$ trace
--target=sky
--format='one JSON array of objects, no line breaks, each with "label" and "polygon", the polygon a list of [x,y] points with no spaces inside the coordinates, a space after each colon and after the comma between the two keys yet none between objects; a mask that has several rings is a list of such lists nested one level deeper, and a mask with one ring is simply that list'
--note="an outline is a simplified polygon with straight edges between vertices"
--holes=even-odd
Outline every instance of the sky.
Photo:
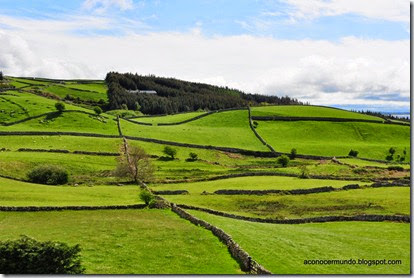
[{"label": "sky", "polygon": [[113,71],[155,75],[231,87],[250,93],[283,96],[287,95],[315,105],[325,105],[360,110],[409,112],[410,105],[410,2],[406,0],[140,0],[40,0],[36,1],[18,0],[0,0],[0,69],[6,75],[69,79],[73,78],[104,79],[107,72]]}]

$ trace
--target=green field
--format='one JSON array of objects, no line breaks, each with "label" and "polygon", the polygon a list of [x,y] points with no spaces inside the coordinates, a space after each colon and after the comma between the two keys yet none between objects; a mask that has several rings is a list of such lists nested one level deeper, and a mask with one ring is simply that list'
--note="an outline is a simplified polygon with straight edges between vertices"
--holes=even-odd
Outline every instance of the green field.
[{"label": "green field", "polygon": [[186,120],[191,119],[195,117],[207,113],[205,112],[187,112],[189,113],[184,113],[172,115],[163,116],[147,117],[142,117],[134,119],[133,120],[133,121],[149,123],[153,124],[166,123],[173,123],[180,122]]},{"label": "green field", "polygon": [[135,185],[125,186],[65,186],[49,186],[17,181],[0,177],[0,204],[3,206],[95,206],[118,205],[128,205],[142,203],[138,196],[140,191],[139,187]]},{"label": "green field", "polygon": [[169,211],[157,210],[112,210],[108,211],[79,211],[23,213],[5,212],[0,213],[0,240],[15,238],[22,234],[30,236],[40,240],[56,240],[65,242],[69,244],[80,244],[82,249],[81,253],[86,272],[90,274],[195,274],[234,274],[241,273],[238,265],[232,258],[223,244],[208,231],[193,225]]},{"label": "green field", "polygon": [[289,105],[285,106],[281,105],[279,106],[271,106],[253,107],[251,108],[252,116],[270,116],[293,117],[314,117],[339,118],[354,119],[371,120],[375,120],[383,122],[384,120],[378,117],[368,115],[335,108],[316,106],[307,106]]},{"label": "green field", "polygon": [[121,121],[121,125],[124,135],[158,139],[185,143],[229,147],[240,148],[244,149],[262,151],[269,151],[255,136],[248,127],[248,111],[240,111],[232,111],[213,114],[195,121],[175,126],[144,126],[135,124],[125,121]]},{"label": "green field", "polygon": [[260,196],[248,195],[177,195],[165,196],[167,200],[179,204],[183,204],[212,209],[238,215],[266,218],[284,219],[314,217],[330,215],[345,215],[347,216],[365,214],[383,214],[390,215],[397,214],[410,215],[410,187],[392,187],[390,188],[373,188],[303,195],[285,195],[279,194]]},{"label": "green field", "polygon": [[[221,228],[231,235],[240,245],[265,267],[275,274],[410,274],[410,225],[397,223],[344,222],[286,225],[256,223],[225,218],[197,211],[191,211],[192,214]],[[305,265],[303,260],[318,260],[316,259],[341,260],[357,259],[374,260],[401,260],[403,264],[397,265],[326,265]]]},{"label": "green field", "polygon": [[205,181],[190,183],[166,184],[153,185],[153,190],[186,190],[191,194],[198,195],[205,191],[209,193],[212,193],[217,190],[226,189],[253,190],[265,190],[276,189],[280,190],[303,189],[327,186],[331,186],[337,188],[350,184],[355,184],[366,185],[367,183],[356,181],[323,180],[311,179],[302,179],[294,177],[268,176],[254,176],[250,177],[242,177],[218,180],[214,181]]},{"label": "green field", "polygon": [[[410,127],[390,124],[357,122],[295,121],[257,121],[256,131],[277,151],[288,153],[295,147],[298,154],[319,155],[327,158],[292,158],[284,168],[275,156],[263,157],[218,150],[169,145],[128,139],[128,146],[143,147],[155,169],[154,178],[145,180],[150,190],[187,190],[189,194],[160,196],[171,202],[195,206],[243,216],[278,219],[288,219],[325,216],[374,214],[383,215],[410,215],[410,186],[370,188],[375,181],[391,182],[410,179]],[[117,136],[112,138],[58,135],[0,135],[0,176],[0,206],[94,206],[142,204],[139,187],[126,176],[116,177],[115,172],[119,159],[117,155],[75,154],[74,151],[120,153],[124,147],[116,121],[117,116],[143,115],[141,111],[123,110],[108,110],[107,86],[103,80],[55,80],[6,77],[16,88],[0,93],[0,131],[19,132],[70,132]],[[235,258],[231,257],[226,245],[210,232],[179,217],[168,209],[145,209],[122,210],[29,212],[0,212],[0,240],[14,239],[23,234],[42,240],[57,240],[82,246],[81,256],[88,274],[243,274]],[[252,258],[275,274],[408,274],[410,270],[410,224],[385,222],[334,222],[292,225],[262,224],[215,216],[198,211],[187,210],[192,214],[217,226],[229,234]],[[214,113],[184,124],[164,126],[158,124],[184,121],[206,113],[193,112],[162,116],[134,118],[133,121],[151,123],[149,127],[120,119],[122,135],[197,145],[233,148],[270,153],[270,149],[261,143],[249,126],[248,109]],[[281,106],[251,107],[252,116],[314,117],[344,118],[383,121],[376,117],[333,108],[314,106]],[[57,186],[29,183],[27,174],[39,165],[54,165],[65,169],[69,176],[68,184]],[[381,259],[402,260],[402,264],[385,266],[347,265],[304,265],[304,259]],[[316,188],[326,186],[338,189],[332,192],[297,195],[285,193],[262,195],[215,195],[216,190],[284,190]],[[384,161],[390,147],[396,148],[395,159],[406,151],[405,164]],[[72,95],[73,102],[63,100],[67,111],[57,114],[55,106],[57,99]],[[66,150],[71,153],[17,151],[21,149]],[[351,149],[359,151],[358,157],[330,159],[334,156],[347,156]],[[166,145],[177,151],[173,159],[163,152]],[[362,189],[340,190],[344,185],[359,184]],[[40,117],[8,126],[6,124],[46,113]],[[99,116],[92,110],[98,104],[106,111]],[[251,175],[243,177],[222,178],[233,174]],[[384,162],[366,161],[357,158],[372,158]],[[196,154],[197,159],[190,160],[190,153]]]},{"label": "green field", "polygon": [[[395,125],[389,125],[372,123],[338,122],[301,121],[291,122],[284,122],[280,121],[272,122],[260,121],[256,130],[275,150],[283,152],[290,152],[291,148],[296,148],[298,153],[305,154],[329,156],[346,156],[351,149],[359,151],[359,156],[365,158],[370,158],[384,160],[390,147],[395,147],[397,150],[397,154],[402,154],[403,149],[407,147],[407,152],[409,153],[410,144],[408,139],[410,135],[410,127]],[[405,161],[409,161],[409,157],[407,157]]]}]

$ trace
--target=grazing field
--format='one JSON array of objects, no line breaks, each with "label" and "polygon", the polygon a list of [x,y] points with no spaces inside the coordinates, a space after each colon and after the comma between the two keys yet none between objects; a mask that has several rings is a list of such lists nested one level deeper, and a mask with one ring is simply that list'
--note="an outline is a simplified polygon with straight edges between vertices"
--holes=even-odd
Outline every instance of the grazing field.
[{"label": "grazing field", "polygon": [[96,206],[119,205],[128,205],[142,203],[138,196],[140,191],[138,185],[122,186],[111,186],[107,185],[103,186],[53,186],[36,184],[25,182],[17,181],[0,177],[0,202],[1,206]]},{"label": "grazing field", "polygon": [[332,215],[344,215],[348,216],[364,214],[382,214],[391,215],[395,214],[410,215],[410,187],[385,187],[383,188],[372,188],[302,195],[285,195],[279,194],[260,196],[248,195],[177,195],[165,196],[168,200],[178,204],[183,204],[213,209],[238,215],[266,218],[284,219],[314,217]]},{"label": "grazing field", "polygon": [[204,112],[191,112],[172,115],[160,116],[144,117],[133,119],[134,121],[141,122],[150,123],[154,125],[154,124],[165,123],[175,123],[191,119],[197,116],[199,116],[206,113],[206,112],[202,111]]},{"label": "grazing field", "polygon": [[356,181],[325,180],[309,179],[302,179],[295,177],[267,176],[254,176],[250,177],[242,177],[210,181],[205,181],[190,183],[166,184],[153,185],[153,190],[186,190],[191,194],[197,195],[202,193],[205,191],[209,193],[213,193],[217,190],[227,189],[242,190],[267,190],[274,189],[281,190],[304,189],[327,186],[331,186],[337,188],[350,184],[355,184],[366,185],[367,183]]},{"label": "grazing field", "polygon": [[45,88],[44,91],[55,94],[56,95],[62,98],[64,98],[68,95],[69,95],[75,98],[79,97],[82,100],[86,100],[95,101],[97,102],[101,100],[105,101],[107,98],[106,94],[100,92],[90,91],[81,91],[76,89],[71,86],[52,85]]},{"label": "grazing field", "polygon": [[[237,220],[211,215],[197,211],[191,211],[192,214],[219,227],[231,235],[239,244],[265,267],[275,274],[410,274],[410,224],[395,223],[347,222],[319,223],[291,225],[285,225],[258,223]],[[318,260],[316,259],[341,260],[357,259],[374,260],[401,260],[402,264],[394,265],[310,265],[305,265],[303,260]]]},{"label": "grazing field", "polygon": [[119,135],[116,122],[113,118],[105,116],[104,117],[76,112],[63,112],[62,114],[54,113],[43,117],[30,120],[12,126],[2,127],[2,131],[64,131],[68,132],[91,133],[114,135]]},{"label": "grazing field", "polygon": [[248,121],[248,113],[245,109],[238,111],[231,111],[213,114],[189,123],[173,126],[146,126],[134,124],[126,121],[120,121],[124,135],[148,138],[152,138],[183,143],[229,147],[260,151],[269,151],[255,136],[249,128]]},{"label": "grazing field", "polygon": [[[361,122],[367,120],[384,120],[376,117],[339,109],[315,106],[264,106],[251,108],[251,116],[310,117],[356,119],[360,122],[293,121],[263,121],[252,119],[255,129],[276,151],[288,154],[286,164],[257,138],[250,126],[247,109],[217,112],[182,124],[164,126],[160,123],[176,123],[194,118],[207,112],[193,112],[162,116],[135,118],[131,121],[151,123],[142,125],[121,119],[144,113],[116,106],[117,110],[106,111],[111,105],[106,93],[107,87],[103,80],[54,80],[5,77],[14,88],[0,93],[0,132],[11,132],[0,136],[0,206],[26,207],[31,206],[93,206],[149,204],[145,209],[83,211],[22,212],[0,212],[0,240],[14,239],[23,234],[42,240],[57,240],[82,246],[81,257],[88,274],[243,274],[236,258],[231,256],[226,245],[211,232],[180,217],[168,209],[168,203],[161,202],[159,198],[178,204],[184,204],[232,214],[259,218],[282,219],[335,216],[351,216],[367,214],[410,216],[410,210],[410,126]],[[195,210],[186,211],[224,230],[256,261],[275,274],[408,274],[410,270],[410,224],[385,222],[334,222],[292,225],[261,224],[216,216]],[[42,185],[28,182],[28,173],[39,166],[60,167],[69,174],[65,185]],[[131,174],[136,168],[132,161],[146,157],[138,155],[120,156],[125,149],[133,150],[135,146],[142,148],[154,170],[152,177],[138,178],[147,185],[134,181]],[[402,260],[399,265],[305,265],[305,259],[331,259]],[[332,187],[332,192],[303,194],[295,192],[282,192],[265,195],[217,195],[216,190],[293,190]],[[11,135],[27,131],[88,133],[79,135]],[[187,190],[189,194],[153,196],[157,191]],[[141,199],[139,184],[150,191],[149,200]],[[60,98],[68,111],[58,112],[55,105]],[[204,149],[199,146],[225,147],[233,150]],[[391,162],[385,161],[391,147],[395,149]],[[351,149],[359,152],[357,159],[347,155]],[[343,190],[344,186],[357,184],[362,188]],[[120,118],[121,134],[134,138],[121,138],[116,117]],[[143,138],[157,139],[158,143],[142,141]],[[379,161],[366,161],[358,158],[371,158]],[[384,187],[371,187],[380,181]],[[103,138],[98,135],[109,135],[114,138]],[[243,150],[257,151],[247,155]],[[325,157],[310,157],[301,155],[316,155]],[[145,169],[139,163],[138,170]],[[178,148],[174,143],[183,143]]]},{"label": "grazing field", "polygon": [[[359,157],[384,160],[388,152],[389,148],[393,147],[397,149],[397,154],[402,154],[405,147],[408,154],[410,146],[408,139],[410,135],[410,127],[405,126],[355,122],[328,122],[308,121],[286,122],[279,121],[273,122],[260,121],[256,130],[270,145],[278,151],[285,152],[290,152],[291,148],[296,148],[298,153],[305,154],[329,156],[347,156],[351,149],[359,151]],[[409,157],[406,157],[406,161],[409,161]]]},{"label": "grazing field", "polygon": [[363,114],[335,108],[316,106],[310,106],[288,105],[285,106],[281,105],[279,106],[273,106],[253,107],[251,108],[252,116],[270,116],[293,117],[310,117],[333,118],[359,119],[366,120],[376,120],[381,122],[385,121],[378,117]]},{"label": "grazing field", "polygon": [[[35,116],[42,114],[56,111],[55,105],[56,101],[45,98],[29,93],[23,92],[7,91],[0,94],[0,122],[11,122],[24,119],[28,117]],[[67,110],[89,111],[81,107],[76,106],[69,104],[65,104]]]},{"label": "grazing field", "polygon": [[242,273],[237,264],[232,258],[224,245],[208,231],[193,225],[169,211],[161,210],[112,210],[107,211],[81,211],[18,213],[12,212],[0,213],[0,240],[16,238],[22,233],[40,240],[56,240],[65,242],[69,244],[80,244],[82,249],[81,254],[87,273],[92,274],[222,274],[233,274]]},{"label": "grazing field", "polygon": [[122,142],[122,138],[101,138],[77,136],[25,136],[12,135],[8,136],[0,136],[0,149],[4,147],[12,151],[16,151],[21,148],[42,149],[56,149],[72,151],[106,152],[112,152],[117,153]]}]

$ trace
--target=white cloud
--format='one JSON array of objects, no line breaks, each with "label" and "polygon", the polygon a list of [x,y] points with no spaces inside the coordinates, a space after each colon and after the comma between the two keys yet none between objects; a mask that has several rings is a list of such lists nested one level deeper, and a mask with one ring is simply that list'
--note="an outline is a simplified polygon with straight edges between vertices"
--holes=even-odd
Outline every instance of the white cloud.
[{"label": "white cloud", "polygon": [[283,0],[291,6],[291,10],[289,14],[293,20],[298,19],[312,19],[323,16],[336,16],[350,13],[360,15],[368,18],[409,23],[410,19],[410,0],[327,0]]},{"label": "white cloud", "polygon": [[[333,42],[322,40],[283,40],[267,37],[256,37],[247,35],[221,37],[206,37],[191,29],[188,33],[177,33],[171,32],[139,34],[132,33],[121,36],[79,36],[67,31],[73,27],[64,22],[53,22],[54,26],[47,33],[43,30],[50,22],[38,22],[34,20],[14,19],[11,23],[14,28],[0,31],[0,40],[2,44],[0,51],[0,68],[6,75],[63,78],[104,78],[107,71],[136,72],[143,74],[153,74],[232,87],[253,93],[287,95],[311,102],[313,104],[356,104],[376,106],[408,107],[409,89],[409,40],[394,41],[376,40],[367,40],[351,37],[345,38],[338,42]],[[0,24],[7,24],[7,20],[0,18]],[[93,18],[84,21],[95,22]]]},{"label": "white cloud", "polygon": [[109,8],[114,7],[119,9],[122,11],[129,10],[133,8],[133,1],[131,0],[85,0],[82,5],[82,8],[86,10],[92,10],[97,13],[102,13],[106,12]]}]

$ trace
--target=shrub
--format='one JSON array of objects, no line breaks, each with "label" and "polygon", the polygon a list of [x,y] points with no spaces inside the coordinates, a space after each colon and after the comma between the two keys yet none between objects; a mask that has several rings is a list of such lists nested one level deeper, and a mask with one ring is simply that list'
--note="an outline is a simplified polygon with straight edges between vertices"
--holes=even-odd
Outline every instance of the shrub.
[{"label": "shrub", "polygon": [[99,115],[103,112],[101,108],[102,107],[96,106],[95,105],[94,109],[93,109],[96,114]]},{"label": "shrub", "polygon": [[389,150],[389,153],[392,157],[396,151],[397,150],[393,147],[392,146]]},{"label": "shrub", "polygon": [[194,153],[195,152],[190,152],[189,154],[189,158],[186,160],[190,161],[194,161],[198,160],[198,154]]},{"label": "shrub", "polygon": [[150,191],[146,190],[142,190],[139,195],[140,199],[141,200],[147,205],[149,205],[152,201],[153,203],[154,197],[154,196]]},{"label": "shrub", "polygon": [[290,158],[290,159],[294,160],[296,158],[297,154],[297,150],[294,148],[292,148],[289,156]]},{"label": "shrub", "polygon": [[59,167],[51,165],[41,165],[37,167],[36,167],[30,171],[27,175],[29,181],[36,183],[54,185],[64,184],[68,182],[68,175],[67,171]]},{"label": "shrub", "polygon": [[169,156],[173,159],[174,159],[177,153],[177,150],[176,149],[169,146],[165,146],[163,152],[165,154],[168,156]]},{"label": "shrub", "polygon": [[349,156],[353,157],[357,157],[359,153],[358,151],[354,150],[351,149],[348,155]]},{"label": "shrub", "polygon": [[255,129],[256,127],[257,129],[258,123],[257,121],[253,121],[253,125]]},{"label": "shrub", "polygon": [[385,159],[388,161],[392,161],[393,159],[393,155],[389,154],[390,155],[387,155]]},{"label": "shrub", "polygon": [[287,167],[287,164],[288,166],[290,160],[288,156],[284,155],[280,156],[279,156],[277,160],[277,163],[281,165],[283,167]]},{"label": "shrub", "polygon": [[26,236],[21,236],[21,238],[17,240],[11,240],[0,242],[0,273],[9,274],[81,274],[86,270],[82,267],[79,253],[81,249],[79,245],[69,246],[65,243],[48,241],[40,242]]},{"label": "shrub", "polygon": [[0,81],[2,81],[4,79],[3,74],[2,70],[1,72],[0,70]]},{"label": "shrub", "polygon": [[65,109],[65,104],[62,102],[57,102],[56,104],[55,102],[55,107],[59,113],[62,113]]}]

